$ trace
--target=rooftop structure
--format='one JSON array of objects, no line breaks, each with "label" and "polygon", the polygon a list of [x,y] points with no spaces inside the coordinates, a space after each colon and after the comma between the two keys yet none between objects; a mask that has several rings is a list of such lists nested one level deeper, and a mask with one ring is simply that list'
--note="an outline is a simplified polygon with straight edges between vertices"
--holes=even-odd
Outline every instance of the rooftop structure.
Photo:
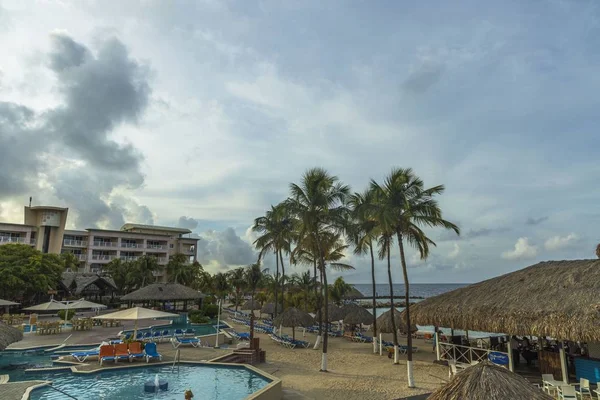
[{"label": "rooftop structure", "polygon": [[111,230],[91,228],[83,230],[65,230],[67,220],[68,208],[45,206],[24,207],[24,224],[17,224],[0,222],[0,245],[11,243],[27,244],[44,253],[73,253],[80,262],[78,270],[71,272],[101,273],[104,266],[113,259],[120,259],[125,262],[134,261],[145,255],[156,257],[159,265],[164,267],[154,273],[158,281],[166,281],[165,267],[172,255],[180,253],[186,255],[190,263],[196,261],[197,238],[190,237],[191,230],[180,228],[127,223],[119,230]]}]

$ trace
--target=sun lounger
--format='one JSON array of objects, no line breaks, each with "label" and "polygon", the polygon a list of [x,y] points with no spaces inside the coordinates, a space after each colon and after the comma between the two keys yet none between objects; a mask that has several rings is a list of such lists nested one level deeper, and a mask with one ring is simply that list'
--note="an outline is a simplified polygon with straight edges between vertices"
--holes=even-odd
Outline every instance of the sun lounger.
[{"label": "sun lounger", "polygon": [[161,354],[157,352],[157,347],[155,343],[147,343],[145,346],[144,350],[145,358],[147,363],[152,359],[157,359],[162,362],[162,356]]},{"label": "sun lounger", "polygon": [[191,336],[195,335],[195,331],[193,329],[189,328],[185,330],[184,335],[187,336]]},{"label": "sun lounger", "polygon": [[189,344],[193,346],[193,347],[197,347],[201,346],[201,342],[199,339],[195,338],[183,338],[177,336],[173,338],[172,337],[171,342],[174,348],[178,348],[180,346],[184,344]]},{"label": "sun lounger", "polygon": [[183,330],[180,329],[176,329],[174,333],[174,337],[184,336],[184,334]]},{"label": "sun lounger", "polygon": [[71,356],[77,360],[79,362],[85,362],[89,357],[98,356],[99,354],[99,348],[95,348],[97,349],[93,349],[86,351],[82,351],[71,353]]},{"label": "sun lounger", "polygon": [[9,379],[10,379],[9,375],[3,374],[4,375],[0,375],[0,384],[4,384],[8,383]]},{"label": "sun lounger", "polygon": [[162,335],[161,334],[162,338],[160,339],[165,340],[163,339],[168,339],[173,335],[171,335],[169,330],[163,330]]},{"label": "sun lounger", "polygon": [[161,340],[162,339],[162,335],[160,331],[155,331],[157,332],[153,332],[152,336],[152,340],[156,342]]},{"label": "sun lounger", "polygon": [[135,335],[135,340],[143,340],[143,336],[144,336],[143,332],[137,332],[136,337]]},{"label": "sun lounger", "polygon": [[144,333],[143,338],[144,341],[152,341],[152,334],[149,330],[148,332]]},{"label": "sun lounger", "polygon": [[144,351],[143,353],[142,347],[140,342],[133,342],[129,344],[129,349],[128,347],[129,352],[130,360],[137,358],[142,358],[142,360],[145,356]]},{"label": "sun lounger", "polygon": [[110,345],[104,345],[100,347],[99,352],[98,359],[101,366],[106,361],[114,361],[115,359],[115,351],[114,346]]},{"label": "sun lounger", "polygon": [[122,343],[114,346],[115,352],[114,354],[115,362],[118,362],[118,360],[129,360],[131,363],[131,359],[128,348],[126,343]]}]

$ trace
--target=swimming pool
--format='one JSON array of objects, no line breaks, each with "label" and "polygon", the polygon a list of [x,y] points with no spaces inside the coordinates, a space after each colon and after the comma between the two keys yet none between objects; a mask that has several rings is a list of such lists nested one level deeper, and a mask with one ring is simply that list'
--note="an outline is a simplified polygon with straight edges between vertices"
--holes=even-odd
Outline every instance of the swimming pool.
[{"label": "swimming pool", "polygon": [[[56,371],[26,374],[26,380],[52,380],[54,387],[80,400],[105,399],[126,400],[151,399],[181,399],[185,390],[189,388],[193,391],[195,399],[226,400],[241,400],[263,388],[272,381],[242,366],[199,365],[183,364],[174,367],[167,365],[105,371],[89,374],[82,374]],[[67,398],[64,394],[49,388],[42,388],[31,392],[30,400],[61,400]],[[154,381],[156,376],[161,380],[168,381],[168,390],[155,393],[145,393],[143,384],[148,381]]]}]

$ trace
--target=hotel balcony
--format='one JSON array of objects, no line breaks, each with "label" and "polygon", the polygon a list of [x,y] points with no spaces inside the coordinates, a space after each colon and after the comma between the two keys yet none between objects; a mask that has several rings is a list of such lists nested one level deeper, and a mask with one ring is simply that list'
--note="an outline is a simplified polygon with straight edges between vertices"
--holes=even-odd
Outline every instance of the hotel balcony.
[{"label": "hotel balcony", "polygon": [[26,243],[25,238],[26,237],[18,237],[12,236],[14,237],[6,236],[0,236],[0,244],[16,243],[20,243],[22,244]]},{"label": "hotel balcony", "polygon": [[99,241],[94,241],[93,244],[93,246],[100,247],[117,247],[118,245],[118,243],[117,242]]},{"label": "hotel balcony", "polygon": [[141,257],[139,256],[120,256],[120,259],[123,261],[136,261]]},{"label": "hotel balcony", "polygon": [[147,244],[146,247],[146,249],[153,250],[165,250],[167,249],[167,245],[148,244]]},{"label": "hotel balcony", "polygon": [[35,238],[31,238],[29,243],[30,245],[34,245],[36,244],[36,240]]},{"label": "hotel balcony", "polygon": [[120,247],[125,248],[142,248],[145,246],[141,243],[121,243]]},{"label": "hotel balcony", "polygon": [[80,240],[64,239],[63,242],[63,246],[68,247],[86,247],[88,243],[87,241]]},{"label": "hotel balcony", "polygon": [[104,262],[110,261],[116,258],[118,256],[114,255],[103,255],[93,254],[92,256],[92,260],[97,261],[106,261]]},{"label": "hotel balcony", "polygon": [[80,261],[87,261],[87,255],[85,254],[75,254],[75,255],[78,259]]}]

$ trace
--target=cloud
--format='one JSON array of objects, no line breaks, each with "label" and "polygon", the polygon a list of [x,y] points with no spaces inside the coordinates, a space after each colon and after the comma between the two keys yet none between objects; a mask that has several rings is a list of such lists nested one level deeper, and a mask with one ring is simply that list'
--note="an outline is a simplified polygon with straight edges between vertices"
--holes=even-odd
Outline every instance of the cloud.
[{"label": "cloud", "polygon": [[459,245],[457,244],[459,243],[454,243],[453,250],[449,253],[447,257],[450,259],[456,259],[459,255],[461,250]]},{"label": "cloud", "polygon": [[509,260],[515,260],[528,259],[535,258],[537,254],[537,247],[533,245],[530,245],[527,237],[522,237],[517,240],[513,250],[502,252],[502,258]]},{"label": "cloud", "polygon": [[546,240],[544,244],[545,249],[551,251],[564,249],[571,248],[575,245],[580,242],[580,238],[576,233],[571,233],[566,236],[562,237],[557,235]]},{"label": "cloud", "polygon": [[462,240],[467,240],[482,237],[490,236],[494,234],[502,233],[510,231],[510,228],[504,227],[500,227],[498,228],[490,228],[470,229],[459,236],[454,232],[450,230],[446,230],[440,233],[437,240],[439,241]]},{"label": "cloud", "polygon": [[200,234],[201,239],[198,243],[198,260],[203,264],[217,265],[223,268],[247,265],[257,261],[257,254],[249,244],[237,235],[233,228],[227,228],[222,231],[210,230]]},{"label": "cloud", "polygon": [[417,94],[425,92],[438,82],[440,79],[444,70],[444,65],[431,61],[425,61],[415,68],[409,75],[407,79],[403,82],[402,87],[408,91]]},{"label": "cloud", "polygon": [[191,217],[181,216],[178,221],[177,226],[183,228],[188,228],[186,229],[194,230],[198,225],[198,220],[195,219]]},{"label": "cloud", "polygon": [[548,220],[549,217],[547,216],[545,216],[537,218],[528,217],[525,223],[528,225],[534,226],[539,224]]}]

